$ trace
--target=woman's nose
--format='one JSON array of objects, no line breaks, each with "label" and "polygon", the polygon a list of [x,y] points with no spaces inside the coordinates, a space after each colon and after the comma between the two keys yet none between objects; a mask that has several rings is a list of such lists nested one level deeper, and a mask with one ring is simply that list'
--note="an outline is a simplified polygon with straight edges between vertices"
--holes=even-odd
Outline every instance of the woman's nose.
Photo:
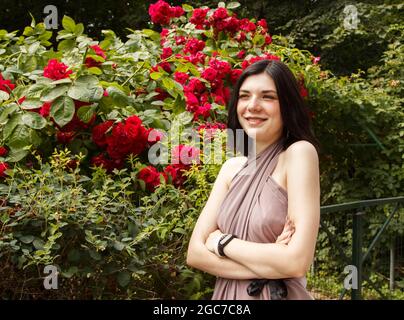
[{"label": "woman's nose", "polygon": [[247,106],[247,109],[250,110],[259,110],[260,106],[258,99],[255,97],[251,97],[251,98]]}]

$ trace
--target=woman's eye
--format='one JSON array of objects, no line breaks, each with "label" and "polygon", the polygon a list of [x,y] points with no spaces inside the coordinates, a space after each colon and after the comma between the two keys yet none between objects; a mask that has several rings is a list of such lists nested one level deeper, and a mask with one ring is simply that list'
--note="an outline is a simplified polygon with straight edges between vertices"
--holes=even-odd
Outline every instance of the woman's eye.
[{"label": "woman's eye", "polygon": [[272,96],[265,96],[262,98],[267,99],[271,99],[271,100],[276,98]]},{"label": "woman's eye", "polygon": [[246,95],[241,95],[240,94],[239,99],[246,98],[248,96]]}]

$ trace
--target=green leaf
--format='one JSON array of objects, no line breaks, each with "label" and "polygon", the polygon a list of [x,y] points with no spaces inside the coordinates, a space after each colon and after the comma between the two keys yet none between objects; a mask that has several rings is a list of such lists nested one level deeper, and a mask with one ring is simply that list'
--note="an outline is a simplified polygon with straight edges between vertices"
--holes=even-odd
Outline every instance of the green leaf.
[{"label": "green leaf", "polygon": [[178,227],[174,229],[173,228],[173,232],[178,233],[185,235],[188,233],[182,228]]},{"label": "green leaf", "polygon": [[187,4],[182,4],[182,7],[185,12],[190,12],[194,10],[195,9],[191,6]]},{"label": "green leaf", "polygon": [[17,126],[18,125],[23,122],[22,121],[21,118],[22,118],[21,114],[14,114],[11,118],[5,125],[3,129],[3,139],[6,140],[12,133]]},{"label": "green leaf", "polygon": [[40,94],[41,92],[49,87],[47,84],[43,83],[37,83],[29,87],[28,92],[27,90],[26,98],[33,98],[37,96],[37,94]]},{"label": "green leaf", "polygon": [[91,74],[100,75],[102,74],[102,70],[100,68],[96,67],[91,67],[87,69]]},{"label": "green leaf", "polygon": [[86,58],[91,58],[97,62],[105,62],[105,59],[102,57],[98,55],[94,54],[87,54]]},{"label": "green leaf", "polygon": [[76,43],[75,40],[71,39],[66,39],[68,40],[62,40],[58,45],[58,50],[61,51],[68,51],[72,50],[75,46]]},{"label": "green leaf", "polygon": [[28,155],[29,151],[28,149],[11,149],[9,153],[7,155],[7,160],[5,161],[12,162],[18,162],[24,158]]},{"label": "green leaf", "polygon": [[27,147],[31,145],[37,146],[41,143],[41,139],[36,132],[36,131],[26,125],[20,124],[16,126],[16,127],[9,138],[7,144],[10,148],[15,149],[21,149]]},{"label": "green leaf", "polygon": [[45,244],[43,240],[39,239],[35,239],[33,242],[33,244],[35,248],[35,249],[39,250],[43,250]]},{"label": "green leaf", "polygon": [[109,96],[115,104],[119,107],[125,107],[129,104],[129,100],[126,94],[120,90],[115,87],[111,86],[106,89]]},{"label": "green leaf", "polygon": [[122,251],[123,250],[125,246],[122,242],[116,241],[114,243],[114,248],[119,251]]},{"label": "green leaf", "polygon": [[174,81],[171,79],[166,77],[162,79],[162,83],[166,90],[170,90],[174,88],[175,86]]},{"label": "green leaf", "polygon": [[7,92],[0,90],[0,102],[5,101],[9,99],[9,94]]},{"label": "green leaf", "polygon": [[218,4],[218,8],[225,8],[226,6],[227,5],[223,2],[219,2]]},{"label": "green leaf", "polygon": [[41,107],[43,103],[40,100],[36,99],[27,99],[21,104],[21,108],[25,110],[37,109]]},{"label": "green leaf", "polygon": [[70,250],[67,256],[68,261],[72,262],[76,262],[80,260],[81,255],[79,250],[75,249],[71,249],[73,250]]},{"label": "green leaf", "polygon": [[120,286],[122,287],[126,287],[129,283],[131,279],[131,275],[130,274],[128,271],[122,271],[124,272],[119,272],[117,276],[117,280]]},{"label": "green leaf", "polygon": [[184,111],[176,116],[176,120],[183,125],[186,125],[192,122],[193,118],[193,114],[187,111]]},{"label": "green leaf", "polygon": [[20,241],[21,241],[26,244],[27,244],[31,243],[34,239],[34,236],[30,235],[27,235],[20,237]]},{"label": "green leaf", "polygon": [[236,2],[231,2],[227,4],[227,9],[235,9],[239,7],[240,5],[240,3]]},{"label": "green leaf", "polygon": [[77,36],[83,35],[82,34],[84,31],[84,25],[81,23],[80,23],[76,25],[74,29],[74,34]]},{"label": "green leaf", "polygon": [[78,116],[83,122],[88,123],[92,118],[95,113],[96,106],[94,105],[90,105],[92,106],[84,106],[80,107],[77,113]]},{"label": "green leaf", "polygon": [[73,99],[85,102],[89,102],[91,92],[90,94],[90,92],[87,87],[75,85],[70,87],[67,93],[68,96]]},{"label": "green leaf", "polygon": [[51,116],[60,127],[62,127],[71,121],[74,115],[75,109],[74,103],[72,99],[71,98],[66,96],[64,96],[57,98],[52,104],[50,114]]},{"label": "green leaf", "polygon": [[92,75],[87,75],[79,77],[75,82],[75,85],[82,85],[88,87],[95,87],[99,85],[99,81],[97,77]]},{"label": "green leaf", "polygon": [[45,93],[41,98],[41,101],[52,101],[59,97],[63,95],[68,91],[69,87],[69,85],[59,85]]},{"label": "green leaf", "polygon": [[65,15],[62,20],[62,24],[64,29],[73,33],[75,32],[76,25],[73,19],[68,16]]},{"label": "green leaf", "polygon": [[26,112],[22,117],[22,122],[31,128],[39,130],[44,128],[46,125],[46,121],[42,116],[35,112]]},{"label": "green leaf", "polygon": [[64,272],[62,272],[62,275],[67,278],[71,278],[74,274],[78,272],[78,268],[75,266],[73,266],[69,268],[68,271]]},{"label": "green leaf", "polygon": [[144,29],[142,30],[143,34],[144,34],[149,37],[153,40],[155,41],[160,39],[160,34],[153,30],[149,29]]},{"label": "green leaf", "polygon": [[152,72],[150,75],[150,76],[153,80],[157,80],[160,79],[163,75],[163,73],[159,72]]},{"label": "green leaf", "polygon": [[57,80],[51,82],[50,84],[54,85],[63,84],[68,84],[72,83],[72,80],[69,78],[65,78]]}]

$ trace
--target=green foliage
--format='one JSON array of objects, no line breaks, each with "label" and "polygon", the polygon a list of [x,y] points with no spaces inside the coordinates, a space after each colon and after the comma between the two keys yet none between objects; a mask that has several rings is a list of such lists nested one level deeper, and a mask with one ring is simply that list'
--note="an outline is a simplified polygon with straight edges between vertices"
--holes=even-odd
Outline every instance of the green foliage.
[{"label": "green foliage", "polygon": [[[206,202],[211,183],[221,166],[212,165],[199,168],[195,165],[189,173],[189,181],[201,181],[193,193],[163,183],[153,195],[137,197],[135,175],[124,170],[116,171],[113,176],[107,175],[103,169],[94,170],[90,177],[83,175],[78,164],[82,157],[72,155],[68,150],[54,153],[47,163],[37,156],[39,166],[34,168],[16,167],[4,184],[0,184],[1,214],[0,258],[23,270],[33,278],[24,290],[24,298],[37,298],[44,266],[50,264],[56,265],[60,271],[61,284],[57,294],[58,298],[71,298],[69,290],[74,290],[76,298],[173,298],[208,298],[213,279],[185,267],[185,254],[188,241],[199,212],[197,206]],[[11,285],[11,279],[4,278],[0,284],[4,288]],[[89,289],[78,290],[78,285],[84,281]],[[47,291],[43,290],[40,294],[47,296]],[[5,270],[11,274],[10,268]]]}]

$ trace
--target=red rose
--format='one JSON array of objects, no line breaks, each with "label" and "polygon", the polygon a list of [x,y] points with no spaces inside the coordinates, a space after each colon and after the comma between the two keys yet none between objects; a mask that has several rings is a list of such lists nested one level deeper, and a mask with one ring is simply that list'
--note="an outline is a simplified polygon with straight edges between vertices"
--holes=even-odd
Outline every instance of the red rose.
[{"label": "red rose", "polygon": [[195,9],[193,12],[192,16],[189,21],[195,25],[203,27],[203,26],[206,22],[205,19],[207,14],[209,10],[209,8],[205,8],[207,9]]},{"label": "red rose", "polygon": [[169,165],[164,169],[164,173],[165,173],[167,178],[166,181],[168,180],[168,176],[171,176],[171,180],[174,186],[179,187],[181,187],[186,180],[186,176],[183,173],[187,168],[188,167],[182,164],[175,164],[173,165]]},{"label": "red rose", "polygon": [[154,72],[159,72],[158,68],[160,67],[161,68],[165,71],[169,73],[171,72],[171,65],[167,62],[161,62],[151,68],[151,71]]},{"label": "red rose", "polygon": [[173,53],[173,51],[170,47],[167,47],[163,48],[163,53],[161,55],[161,59],[166,59],[170,57]]},{"label": "red rose", "polygon": [[243,59],[245,57],[246,53],[246,51],[245,50],[241,50],[241,51],[237,53],[236,57],[240,59]]},{"label": "red rose", "polygon": [[49,78],[53,80],[58,80],[66,78],[70,77],[69,76],[72,72],[71,70],[67,70],[68,66],[63,63],[58,62],[58,60],[54,59],[50,59],[48,62],[47,66],[44,67],[44,69],[43,76]]},{"label": "red rose", "polygon": [[213,16],[212,16],[214,20],[222,20],[228,17],[228,14],[227,9],[220,7],[214,11]]},{"label": "red rose", "polygon": [[199,106],[195,109],[194,114],[194,119],[195,121],[198,120],[199,116],[202,116],[205,120],[210,116],[211,104],[207,103],[205,103],[201,106]]},{"label": "red rose", "polygon": [[210,67],[206,69],[205,69],[201,75],[202,78],[208,80],[206,81],[213,82],[215,80],[218,75],[218,72],[214,69]]},{"label": "red rose", "polygon": [[50,113],[51,103],[52,102],[45,102],[41,107],[39,110],[39,114],[46,118],[47,117],[48,117]]},{"label": "red rose", "polygon": [[155,91],[159,94],[154,97],[155,100],[159,100],[164,101],[164,99],[165,99],[170,96],[169,95],[166,91],[161,88],[156,88]]},{"label": "red rose", "polygon": [[257,24],[258,25],[262,27],[265,31],[268,31],[268,28],[267,23],[265,19],[262,19],[258,21]]},{"label": "red rose", "polygon": [[4,79],[1,73],[0,74],[0,90],[8,93],[14,89],[15,88],[15,84],[12,84],[10,80]]},{"label": "red rose", "polygon": [[171,7],[171,16],[174,17],[178,18],[178,17],[182,16],[185,12],[181,6],[177,6],[175,7]]},{"label": "red rose", "polygon": [[309,97],[308,96],[308,91],[305,87],[304,85],[300,85],[300,94],[302,97],[303,98]]},{"label": "red rose", "polygon": [[231,72],[231,65],[226,61],[222,61],[215,58],[209,61],[209,66],[217,70],[218,74],[218,78],[223,79],[228,74]]},{"label": "red rose", "polygon": [[109,155],[112,159],[121,159],[125,158],[129,154],[140,154],[146,148],[147,142],[147,130],[143,126],[141,120],[136,116],[131,116],[124,122],[118,123],[112,130],[112,134],[106,138],[107,145],[107,151]]},{"label": "red rose", "polygon": [[170,5],[164,1],[160,0],[154,4],[151,4],[148,11],[151,18],[151,20],[154,24],[158,24],[165,25],[169,24],[170,20],[172,16],[172,10]]},{"label": "red rose", "polygon": [[[97,61],[91,57],[87,57],[85,60],[85,65],[89,68],[94,67],[98,67],[102,65],[102,63],[101,61]],[[96,54],[104,59],[106,59],[106,55],[104,51],[97,45],[93,45],[89,47],[96,53]]]},{"label": "red rose", "polygon": [[242,70],[240,69],[234,69],[231,71],[230,80],[234,86],[235,82],[236,83],[242,72]]},{"label": "red rose", "polygon": [[115,168],[120,169],[122,168],[124,163],[121,159],[111,160],[112,159],[108,159],[102,154],[97,155],[99,156],[95,156],[90,160],[91,164],[97,167],[103,167],[108,172],[112,172]]},{"label": "red rose", "polygon": [[256,29],[256,25],[248,19],[246,18],[240,20],[239,28],[244,31],[249,32],[255,31]]},{"label": "red rose", "polygon": [[73,137],[74,139],[75,132],[64,132],[58,131],[57,134],[57,138],[58,142],[63,144],[67,144],[72,141]]},{"label": "red rose", "polygon": [[3,157],[7,155],[8,153],[8,151],[6,147],[2,146],[0,148],[0,157]]},{"label": "red rose", "polygon": [[199,101],[197,97],[191,92],[186,92],[184,93],[185,97],[187,106],[195,106],[199,104]]},{"label": "red rose", "polygon": [[188,53],[195,54],[201,51],[205,48],[205,43],[204,41],[193,38],[190,38],[185,45],[185,48],[183,49],[184,53]]},{"label": "red rose", "polygon": [[203,82],[196,78],[193,78],[189,81],[188,85],[184,87],[184,91],[193,92],[196,94],[198,94],[203,93],[206,89],[206,88]]},{"label": "red rose", "polygon": [[272,43],[272,37],[270,35],[266,35],[268,36],[265,36],[265,44],[267,44],[267,45]]},{"label": "red rose", "polygon": [[179,72],[175,72],[174,75],[174,80],[183,85],[184,85],[189,78],[189,75],[187,73]]},{"label": "red rose", "polygon": [[0,162],[0,177],[3,177],[3,179],[6,175],[5,171],[8,169],[9,169],[9,165],[8,164],[4,162]]},{"label": "red rose", "polygon": [[92,139],[95,144],[102,148],[106,146],[107,145],[106,138],[106,133],[112,126],[114,122],[115,121],[109,120],[96,126],[92,129]]},{"label": "red rose", "polygon": [[145,182],[147,190],[151,192],[153,192],[157,186],[159,186],[161,182],[160,179],[160,172],[158,172],[156,168],[152,166],[148,166],[140,170],[138,174],[138,179],[142,180]]}]

